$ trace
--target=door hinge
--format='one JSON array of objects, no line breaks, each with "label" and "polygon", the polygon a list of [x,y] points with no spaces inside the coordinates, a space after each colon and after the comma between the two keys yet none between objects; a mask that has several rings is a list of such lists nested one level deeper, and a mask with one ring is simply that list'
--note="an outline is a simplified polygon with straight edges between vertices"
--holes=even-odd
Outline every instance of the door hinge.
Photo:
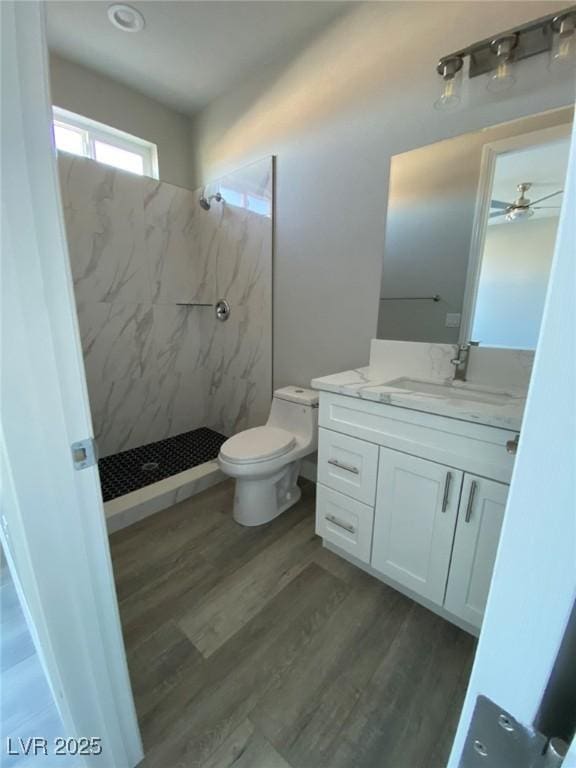
[{"label": "door hinge", "polygon": [[567,744],[560,739],[549,739],[541,733],[520,723],[516,719],[485,696],[478,696],[460,762],[458,768],[559,768],[562,764],[567,751]]},{"label": "door hinge", "polygon": [[97,459],[95,442],[93,438],[87,438],[87,439],[76,442],[71,445],[71,449],[74,467],[77,471],[88,467],[93,466],[97,463]]}]

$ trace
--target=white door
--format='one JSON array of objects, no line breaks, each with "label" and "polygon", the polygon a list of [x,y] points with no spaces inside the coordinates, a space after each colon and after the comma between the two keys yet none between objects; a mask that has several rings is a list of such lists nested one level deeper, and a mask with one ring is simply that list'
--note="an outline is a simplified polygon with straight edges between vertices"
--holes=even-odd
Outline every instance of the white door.
[{"label": "white door", "polygon": [[[477,652],[448,768],[459,766],[477,697],[485,695],[527,726],[533,723],[544,702],[550,702],[559,681],[570,679],[567,664],[573,664],[574,649],[569,646],[570,633],[566,632],[576,597],[576,322],[574,297],[576,292],[576,144],[573,128],[571,153],[557,238],[540,335],[501,537]],[[576,740],[574,740],[562,768],[574,768],[576,764]]]},{"label": "white door", "polygon": [[478,628],[481,626],[495,561],[509,486],[472,475],[465,474],[448,581],[445,603],[446,609]]},{"label": "white door", "polygon": [[2,363],[0,465],[2,480],[1,542],[8,552],[23,595],[34,638],[63,721],[65,738],[100,738],[103,753],[77,757],[77,766],[97,762],[107,768],[131,768],[142,759],[142,749],[130,686],[122,638],[102,502],[96,465],[77,471],[72,461],[71,444],[93,436],[60,200],[55,154],[51,143],[51,113],[43,8],[38,2],[1,2],[2,110],[1,148],[2,152],[2,266],[1,299]]},{"label": "white door", "polygon": [[380,453],[371,566],[376,570],[438,605],[443,604],[463,472],[439,464],[382,447]]}]

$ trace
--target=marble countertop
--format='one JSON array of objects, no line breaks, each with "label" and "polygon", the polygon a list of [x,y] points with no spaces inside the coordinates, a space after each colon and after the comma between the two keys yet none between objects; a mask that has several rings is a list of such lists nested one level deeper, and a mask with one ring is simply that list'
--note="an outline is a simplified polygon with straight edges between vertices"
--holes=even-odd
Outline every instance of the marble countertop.
[{"label": "marble countertop", "polygon": [[[477,391],[499,391],[509,396],[505,404],[474,401],[457,397],[450,397],[448,386],[446,394],[430,394],[387,385],[390,381],[399,376],[388,376],[384,378],[368,366],[312,380],[311,385],[314,389],[434,414],[489,426],[518,431],[521,425],[526,399],[526,392],[517,388],[493,389],[473,383],[468,386]],[[445,385],[451,383],[451,381],[444,381]]]}]

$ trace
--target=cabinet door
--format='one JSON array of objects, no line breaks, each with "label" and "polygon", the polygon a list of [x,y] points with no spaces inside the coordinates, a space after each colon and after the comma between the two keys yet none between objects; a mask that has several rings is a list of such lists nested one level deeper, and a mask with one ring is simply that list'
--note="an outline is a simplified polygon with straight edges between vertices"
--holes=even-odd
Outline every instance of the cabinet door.
[{"label": "cabinet door", "polygon": [[442,606],[445,591],[463,473],[439,464],[381,447],[380,453],[371,567],[430,600]]},{"label": "cabinet door", "polygon": [[457,526],[445,604],[447,610],[479,628],[481,624],[488,594],[504,515],[508,489],[507,485],[471,475],[466,474],[458,516]]}]

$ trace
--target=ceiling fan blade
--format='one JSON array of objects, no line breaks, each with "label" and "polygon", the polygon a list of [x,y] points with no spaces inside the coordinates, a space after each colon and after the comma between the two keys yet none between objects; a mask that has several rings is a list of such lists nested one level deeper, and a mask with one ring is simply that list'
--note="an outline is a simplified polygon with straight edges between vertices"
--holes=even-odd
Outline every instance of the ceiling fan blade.
[{"label": "ceiling fan blade", "polygon": [[561,206],[530,206],[535,210],[543,210],[545,209],[550,210],[560,210]]},{"label": "ceiling fan blade", "polygon": [[504,211],[495,212],[490,214],[489,217],[490,219],[506,215],[507,211],[504,210]]},{"label": "ceiling fan blade", "polygon": [[560,190],[558,191],[550,194],[533,201],[532,200],[530,204],[532,207],[538,203],[553,197],[557,195],[562,194],[564,190]]},{"label": "ceiling fan blade", "polygon": [[505,209],[509,207],[512,204],[497,200],[491,200],[490,208],[494,208]]}]

